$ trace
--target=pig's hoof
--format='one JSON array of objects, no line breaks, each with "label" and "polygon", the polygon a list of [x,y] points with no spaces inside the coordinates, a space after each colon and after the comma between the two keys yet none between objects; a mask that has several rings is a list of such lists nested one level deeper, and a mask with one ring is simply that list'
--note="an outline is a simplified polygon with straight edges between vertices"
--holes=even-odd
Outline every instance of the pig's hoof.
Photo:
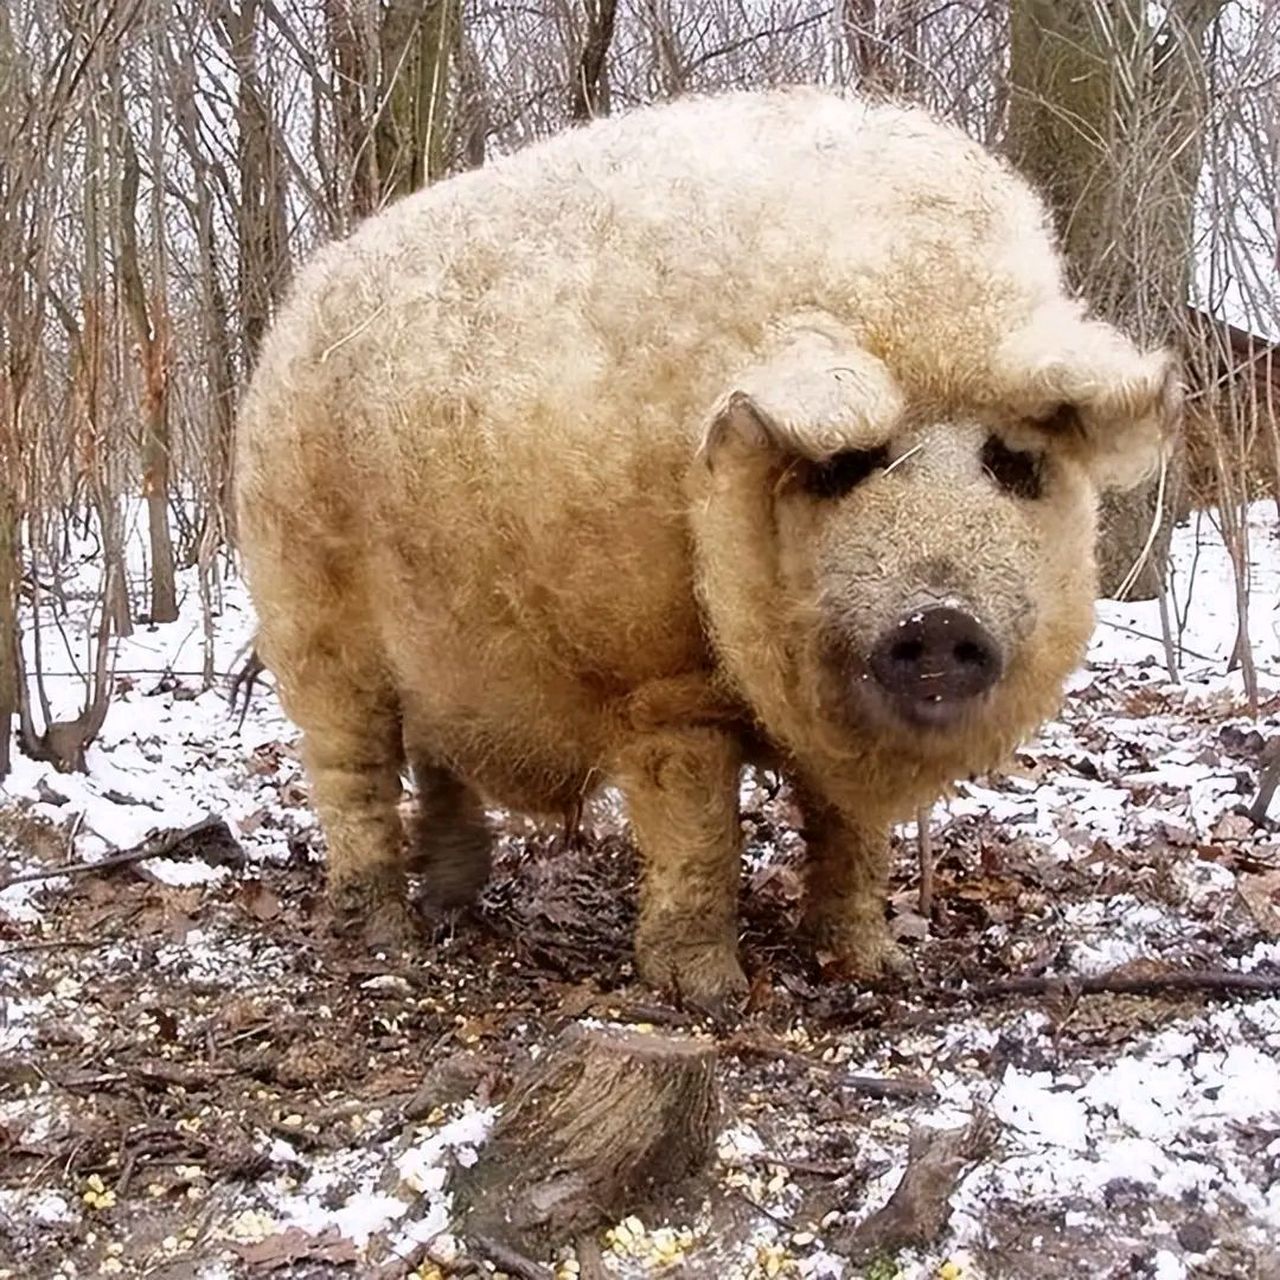
[{"label": "pig's hoof", "polygon": [[476,902],[490,877],[491,864],[487,849],[483,857],[449,858],[444,856],[420,858],[413,869],[422,876],[421,901],[430,908],[445,910],[465,908]]},{"label": "pig's hoof", "polygon": [[916,976],[915,967],[908,955],[889,935],[886,927],[880,921],[870,925],[865,922],[818,919],[809,922],[809,930],[815,949],[821,956],[833,958],[836,965],[851,979],[872,980],[882,978],[910,980]]},{"label": "pig's hoof", "polygon": [[333,909],[335,930],[345,936],[357,937],[372,949],[387,951],[402,951],[415,945],[421,936],[421,926],[405,901],[402,893],[381,882],[353,881],[334,886],[330,895]]},{"label": "pig's hoof", "polygon": [[740,1011],[750,986],[732,945],[669,943],[637,946],[637,970],[642,980],[655,989],[668,992],[693,1009],[721,1018]]},{"label": "pig's hoof", "polygon": [[445,827],[428,831],[422,823],[414,832],[407,863],[410,872],[422,877],[421,901],[430,908],[446,910],[470,906],[476,901],[490,878],[492,863],[492,839],[487,829],[477,826]]}]

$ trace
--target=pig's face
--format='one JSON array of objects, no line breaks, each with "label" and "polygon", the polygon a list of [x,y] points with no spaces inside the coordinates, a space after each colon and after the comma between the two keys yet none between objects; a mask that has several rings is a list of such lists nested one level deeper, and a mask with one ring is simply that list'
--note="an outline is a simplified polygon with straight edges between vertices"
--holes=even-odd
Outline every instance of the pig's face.
[{"label": "pig's face", "polygon": [[963,394],[914,394],[900,386],[884,363],[809,328],[744,377],[714,419],[704,447],[711,479],[698,516],[702,595],[723,660],[764,723],[797,751],[874,763],[873,773],[900,763],[927,791],[933,780],[991,768],[1012,745],[1057,708],[1064,680],[1083,657],[1093,622],[1095,512],[1097,484],[1135,479],[1149,470],[1175,398],[1166,357],[1140,354],[1115,332],[1066,312],[1018,331],[1001,344]]},{"label": "pig's face", "polygon": [[820,462],[796,462],[779,497],[779,539],[809,544],[813,558],[807,584],[793,583],[806,597],[813,627],[812,655],[822,703],[832,717],[925,754],[950,753],[971,739],[1022,732],[1050,710],[1063,681],[1082,657],[1093,619],[1093,488],[1081,466],[1025,432],[1002,430],[998,420],[959,416],[900,421],[882,443],[870,449],[843,450]]}]

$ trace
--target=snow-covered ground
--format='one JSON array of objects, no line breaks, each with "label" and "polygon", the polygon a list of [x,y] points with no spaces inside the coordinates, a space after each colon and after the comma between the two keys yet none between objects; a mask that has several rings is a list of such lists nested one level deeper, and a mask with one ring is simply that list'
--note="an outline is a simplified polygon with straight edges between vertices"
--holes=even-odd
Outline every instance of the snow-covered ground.
[{"label": "snow-covered ground", "polygon": [[[1263,742],[1280,731],[1280,556],[1274,507],[1259,504],[1252,517],[1251,632],[1262,712],[1248,716],[1239,673],[1227,673],[1238,616],[1229,560],[1206,519],[1177,531],[1175,610],[1184,615],[1178,682],[1169,679],[1157,605],[1102,603],[1094,643],[1064,710],[1000,777],[966,785],[933,815],[938,900],[929,927],[915,914],[911,828],[905,829],[893,924],[920,962],[926,990],[914,996],[832,995],[778,958],[777,996],[760,1019],[788,1053],[758,1062],[725,1057],[725,1117],[711,1189],[678,1220],[622,1223],[604,1237],[606,1265],[617,1274],[1057,1277],[1087,1266],[1103,1275],[1280,1277],[1280,997],[1211,994],[971,996],[975,984],[1025,974],[1158,976],[1180,968],[1280,975],[1280,846],[1242,815],[1255,791]],[[0,893],[0,1275],[116,1274],[201,1275],[441,1274],[459,1249],[449,1233],[448,1170],[473,1160],[499,1107],[505,1073],[550,1039],[564,992],[609,984],[554,971],[494,940],[448,935],[418,973],[392,963],[362,967],[327,955],[310,923],[322,909],[316,835],[288,725],[263,687],[239,729],[224,686],[201,690],[205,632],[193,574],[184,575],[180,621],[138,631],[118,647],[116,696],[85,775],[59,774],[20,755],[0,794],[0,879],[131,848],[153,832],[224,818],[241,853],[150,860],[111,874],[19,882]],[[885,1202],[902,1177],[912,1127],[956,1127],[980,1109],[994,1115],[999,1137],[958,1186],[948,1229],[927,1247],[850,1263],[832,1243]],[[752,880],[783,903],[795,840],[781,802],[751,778],[743,784]],[[44,661],[57,714],[78,711],[84,645],[44,626]],[[231,670],[254,629],[244,590],[232,580],[222,593],[211,639],[217,672]],[[925,1076],[934,1095],[870,1101],[845,1095],[846,1076]],[[542,882],[515,835],[506,844],[513,899]],[[476,1066],[429,1105],[409,1106],[425,1074]],[[72,603],[92,596],[93,567],[64,584]],[[748,930],[748,962],[774,954]],[[561,1277],[578,1274],[568,1252],[556,1262]],[[599,823],[617,826],[607,800]]]}]

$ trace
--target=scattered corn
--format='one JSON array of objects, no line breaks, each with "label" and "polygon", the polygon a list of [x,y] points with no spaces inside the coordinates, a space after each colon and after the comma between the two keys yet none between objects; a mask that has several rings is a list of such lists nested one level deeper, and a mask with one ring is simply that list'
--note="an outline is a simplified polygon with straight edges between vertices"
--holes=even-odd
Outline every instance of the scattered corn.
[{"label": "scattered corn", "polygon": [[107,1188],[98,1174],[93,1174],[87,1179],[86,1188],[82,1197],[85,1203],[91,1208],[101,1210],[109,1209],[116,1204],[116,1194],[113,1189]]}]

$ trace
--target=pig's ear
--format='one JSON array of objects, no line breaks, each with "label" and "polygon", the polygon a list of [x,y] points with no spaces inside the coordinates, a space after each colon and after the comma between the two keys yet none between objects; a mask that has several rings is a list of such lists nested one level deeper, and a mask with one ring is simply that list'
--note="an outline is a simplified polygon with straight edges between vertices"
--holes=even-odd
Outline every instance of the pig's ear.
[{"label": "pig's ear", "polygon": [[711,469],[732,449],[760,458],[823,460],[844,449],[874,447],[882,442],[902,410],[902,396],[886,366],[843,335],[807,322],[782,331],[762,360],[741,372],[711,412],[698,454]]},{"label": "pig's ear", "polygon": [[744,391],[734,391],[724,398],[713,412],[700,444],[698,455],[708,468],[714,469],[717,461],[730,451],[740,450],[752,456],[774,452],[785,453],[784,441],[777,424]]},{"label": "pig's ear", "polygon": [[1006,340],[1000,352],[1010,399],[1026,422],[1044,432],[1051,446],[1078,456],[1100,488],[1127,489],[1140,483],[1159,467],[1162,453],[1179,427],[1182,397],[1176,358],[1168,351],[1142,352],[1111,325],[1059,313],[1055,318],[1042,317]]}]

